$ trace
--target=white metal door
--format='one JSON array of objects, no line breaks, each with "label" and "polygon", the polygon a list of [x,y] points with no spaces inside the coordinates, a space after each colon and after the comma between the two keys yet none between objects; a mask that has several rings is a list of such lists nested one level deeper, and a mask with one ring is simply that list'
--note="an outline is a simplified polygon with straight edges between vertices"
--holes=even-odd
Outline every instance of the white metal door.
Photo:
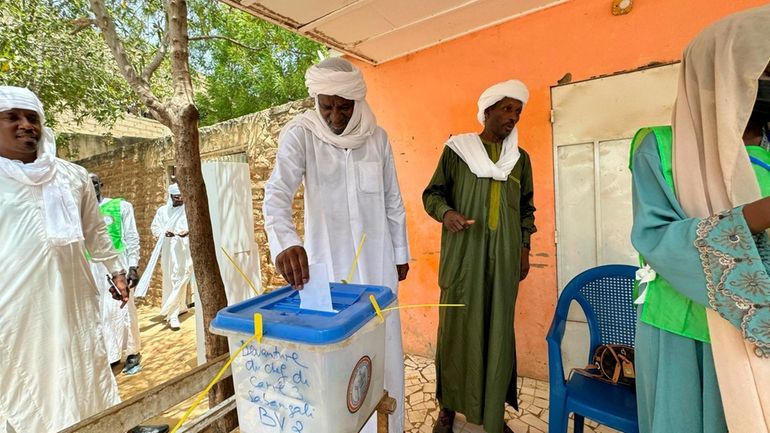
[{"label": "white metal door", "polygon": [[[640,127],[670,124],[671,112],[676,93],[679,63],[605,77],[552,88],[554,159],[555,163],[557,264],[559,293],[572,278],[584,270],[598,265],[615,263],[638,264],[637,258],[630,241],[630,230],[632,223],[631,188],[631,175],[628,169],[630,141]],[[584,317],[577,307],[572,307],[563,345],[565,368],[584,366],[587,357],[588,335]]]}]

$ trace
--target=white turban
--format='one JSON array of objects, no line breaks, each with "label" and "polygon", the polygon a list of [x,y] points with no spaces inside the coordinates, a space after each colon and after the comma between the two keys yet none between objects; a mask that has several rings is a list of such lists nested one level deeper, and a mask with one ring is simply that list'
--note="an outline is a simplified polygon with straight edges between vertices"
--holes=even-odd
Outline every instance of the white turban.
[{"label": "white turban", "polygon": [[[336,57],[327,59],[309,68],[305,74],[306,84],[309,94],[316,99],[316,110],[303,113],[287,124],[283,132],[295,126],[300,126],[309,130],[317,137],[323,141],[340,148],[353,149],[360,147],[373,135],[377,127],[376,119],[365,99],[367,88],[360,70],[344,59]],[[318,95],[339,96],[343,98],[355,101],[353,112],[344,131],[338,135],[333,132],[321,115],[318,100]]]},{"label": "white turban", "polygon": [[493,85],[484,91],[479,98],[478,105],[477,119],[483,126],[485,123],[485,110],[506,97],[521,101],[523,105],[526,105],[529,95],[528,89],[521,81],[515,80],[510,80]]},{"label": "white turban", "polygon": [[181,191],[179,187],[178,183],[172,183],[168,185],[167,193],[168,191],[168,196],[166,202],[167,205],[170,209],[173,205],[173,202],[171,198],[172,195],[181,195]]},{"label": "white turban", "polygon": [[23,109],[35,111],[39,114],[41,124],[45,124],[45,120],[42,103],[34,93],[28,89],[24,88],[9,86],[0,86],[0,112],[7,111],[13,109]]},{"label": "white turban", "polygon": [[82,226],[79,212],[70,189],[61,175],[57,174],[56,151],[54,135],[50,128],[45,127],[45,117],[42,104],[35,94],[28,89],[10,86],[0,86],[0,112],[16,109],[34,110],[38,115],[41,125],[41,135],[38,146],[37,159],[31,163],[23,164],[4,158],[0,156],[0,176],[5,177],[26,185],[42,186],[42,191],[44,211],[44,222],[48,239],[55,245],[60,246],[83,240]]},{"label": "white turban", "polygon": [[315,98],[318,94],[325,95],[336,95],[351,100],[357,101],[365,99],[367,88],[361,72],[345,59],[337,57],[333,57],[322,61],[319,64],[312,66],[306,71],[305,78],[306,85],[310,96]]}]

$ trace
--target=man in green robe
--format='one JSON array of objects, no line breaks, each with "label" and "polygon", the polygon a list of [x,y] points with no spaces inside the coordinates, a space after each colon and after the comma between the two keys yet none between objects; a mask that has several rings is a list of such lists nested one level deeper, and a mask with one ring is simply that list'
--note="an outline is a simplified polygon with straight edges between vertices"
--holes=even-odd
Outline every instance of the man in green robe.
[{"label": "man in green robe", "polygon": [[440,301],[446,304],[465,304],[464,308],[440,309],[436,360],[437,380],[437,397],[442,408],[433,433],[451,433],[455,412],[463,413],[469,423],[483,424],[487,433],[511,432],[504,422],[505,402],[517,407],[515,346],[514,333],[514,308],[519,282],[527,276],[529,265],[530,235],[535,232],[531,162],[527,153],[518,147],[517,123],[529,94],[523,83],[513,80],[494,85],[483,93],[478,102],[478,120],[485,127],[481,134],[470,133],[451,137],[447,143],[432,179],[423,194],[424,206],[429,215],[443,224],[439,273]]}]

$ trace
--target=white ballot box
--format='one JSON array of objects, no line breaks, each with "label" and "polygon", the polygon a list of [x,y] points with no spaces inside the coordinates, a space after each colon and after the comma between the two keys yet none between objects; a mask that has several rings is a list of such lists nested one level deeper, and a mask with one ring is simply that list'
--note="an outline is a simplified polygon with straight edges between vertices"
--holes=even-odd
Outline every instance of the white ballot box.
[{"label": "white ballot box", "polygon": [[385,345],[385,323],[377,315],[369,297],[373,295],[382,309],[394,303],[396,299],[392,291],[386,287],[331,283],[333,313],[301,309],[298,291],[288,287],[233,305],[220,311],[211,325],[211,331],[228,337],[231,353],[235,353],[254,333],[254,313],[261,313],[263,322],[263,338],[261,344],[252,342],[233,360],[232,367],[241,433],[355,433],[362,427],[382,398]]}]

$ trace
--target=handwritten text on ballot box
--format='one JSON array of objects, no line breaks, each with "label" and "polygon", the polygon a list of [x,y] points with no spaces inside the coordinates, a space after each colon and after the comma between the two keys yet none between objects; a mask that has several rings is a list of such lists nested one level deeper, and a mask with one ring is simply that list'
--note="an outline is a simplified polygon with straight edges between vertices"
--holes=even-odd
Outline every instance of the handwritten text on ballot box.
[{"label": "handwritten text on ballot box", "polygon": [[375,409],[383,393],[383,379],[385,340],[385,324],[376,314],[368,296],[373,294],[383,308],[394,302],[396,296],[386,287],[331,283],[332,299],[335,313],[301,310],[296,290],[284,288],[221,310],[212,324],[212,332],[228,336],[231,353],[235,352],[253,332],[253,314],[263,314],[263,342],[249,344],[233,362],[232,367],[236,390],[240,430],[244,433],[326,433],[357,432]]}]

